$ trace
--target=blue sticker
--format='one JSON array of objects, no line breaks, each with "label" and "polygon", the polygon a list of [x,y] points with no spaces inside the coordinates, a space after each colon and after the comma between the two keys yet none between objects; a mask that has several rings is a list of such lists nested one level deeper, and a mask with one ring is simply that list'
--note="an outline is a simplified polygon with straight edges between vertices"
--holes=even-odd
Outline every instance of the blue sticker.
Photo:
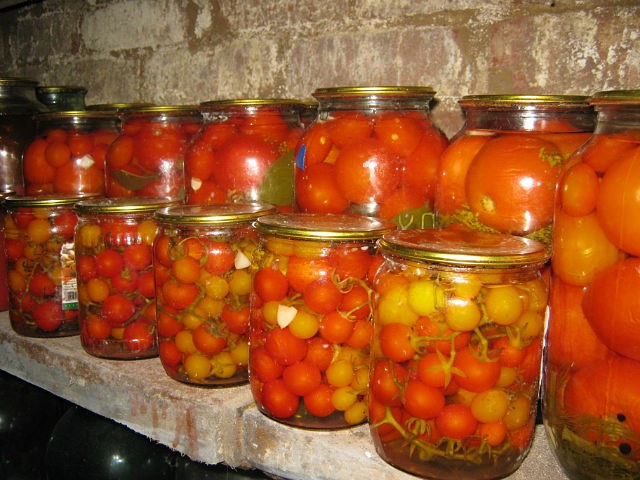
[{"label": "blue sticker", "polygon": [[304,165],[304,161],[306,149],[306,145],[304,143],[300,148],[296,156],[295,161],[296,166],[302,170],[304,170],[305,166]]}]

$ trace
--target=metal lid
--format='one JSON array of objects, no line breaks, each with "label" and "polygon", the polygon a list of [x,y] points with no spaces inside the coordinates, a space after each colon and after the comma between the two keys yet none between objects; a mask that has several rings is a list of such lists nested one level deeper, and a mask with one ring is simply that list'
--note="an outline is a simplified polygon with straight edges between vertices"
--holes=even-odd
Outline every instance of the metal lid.
[{"label": "metal lid", "polygon": [[320,97],[324,98],[331,97],[390,97],[399,96],[408,97],[423,96],[432,97],[436,93],[430,86],[345,86],[341,87],[331,87],[319,88],[314,91],[312,96],[316,98]]},{"label": "metal lid", "polygon": [[253,221],[264,215],[269,215],[276,211],[275,207],[269,204],[255,202],[257,203],[241,204],[191,205],[180,205],[164,208],[156,212],[154,216],[158,221],[169,224],[176,225],[187,225],[194,226],[198,225],[227,224],[249,222]]},{"label": "metal lid", "polygon": [[114,113],[109,111],[104,111],[94,110],[90,111],[84,110],[69,110],[65,111],[43,112],[37,114],[36,119],[39,121],[46,121],[66,119],[78,120],[79,119],[107,119],[111,120],[114,119]]},{"label": "metal lid", "polygon": [[0,77],[0,87],[15,86],[21,86],[36,87],[38,83],[35,79],[23,77]]},{"label": "metal lid", "polygon": [[435,263],[456,266],[478,266],[495,268],[500,267],[504,268],[531,265],[543,264],[549,260],[550,256],[546,246],[540,242],[526,238],[505,234],[485,232],[459,228],[427,229],[405,230],[385,234],[379,243],[382,252],[415,261]]},{"label": "metal lid", "polygon": [[139,213],[152,213],[161,208],[178,203],[178,202],[164,198],[142,197],[126,197],[112,198],[98,197],[80,201],[75,206],[76,212],[80,214],[116,214]]},{"label": "metal lid", "polygon": [[36,93],[49,94],[74,93],[87,93],[87,88],[82,86],[68,85],[69,86],[62,85],[60,86],[40,86],[36,87]]},{"label": "metal lid", "polygon": [[477,106],[488,107],[498,107],[505,108],[526,106],[547,107],[572,106],[588,107],[588,96],[574,95],[529,95],[503,94],[501,95],[473,95],[463,96],[458,102],[460,106],[465,107]]},{"label": "metal lid", "polygon": [[259,218],[256,223],[257,230],[266,234],[293,239],[310,240],[333,240],[337,241],[356,240],[367,240],[378,239],[384,234],[395,230],[396,226],[392,222],[372,217],[344,214],[284,213]]},{"label": "metal lid", "polygon": [[133,106],[121,112],[126,116],[154,116],[162,118],[181,117],[187,116],[200,117],[200,112],[198,106],[194,105],[143,105],[139,106]]},{"label": "metal lid", "polygon": [[595,93],[590,99],[589,102],[593,105],[616,104],[636,104],[640,103],[640,90],[612,90],[608,91],[603,91]]},{"label": "metal lid", "polygon": [[51,207],[69,205],[73,205],[82,200],[87,199],[91,195],[73,195],[51,194],[44,194],[40,195],[27,196],[17,195],[7,196],[4,201],[7,208],[47,207]]},{"label": "metal lid", "polygon": [[282,105],[303,106],[303,102],[297,99],[277,98],[257,98],[255,99],[226,99],[206,101],[200,103],[200,106],[205,107],[216,107],[220,108],[229,107],[248,107],[253,106],[257,107],[266,106],[278,106]]},{"label": "metal lid", "polygon": [[129,103],[115,103],[93,104],[86,107],[87,110],[97,111],[103,111],[120,112],[132,109],[146,107],[150,107],[155,105],[153,103],[139,102],[133,102]]}]

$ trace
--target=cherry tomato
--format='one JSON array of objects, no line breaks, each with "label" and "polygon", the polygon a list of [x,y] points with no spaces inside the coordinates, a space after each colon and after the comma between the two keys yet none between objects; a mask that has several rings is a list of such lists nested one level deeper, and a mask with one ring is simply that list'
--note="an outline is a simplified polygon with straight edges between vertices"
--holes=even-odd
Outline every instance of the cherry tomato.
[{"label": "cherry tomato", "polygon": [[294,414],[298,408],[299,404],[299,397],[288,390],[283,380],[279,379],[275,379],[267,382],[262,386],[261,398],[264,408],[272,415],[277,418],[287,418]]}]

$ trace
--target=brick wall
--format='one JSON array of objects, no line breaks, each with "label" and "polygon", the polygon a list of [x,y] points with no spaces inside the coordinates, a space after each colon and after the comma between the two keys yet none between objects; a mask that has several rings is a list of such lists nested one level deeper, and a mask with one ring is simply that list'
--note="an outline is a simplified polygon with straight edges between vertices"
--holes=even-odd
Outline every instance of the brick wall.
[{"label": "brick wall", "polygon": [[598,90],[640,88],[640,1],[634,0],[326,0],[45,0],[0,11],[0,75],[31,76],[44,85],[79,84],[88,88],[87,103],[148,101],[160,104],[194,103],[221,98],[256,97],[309,97],[316,87],[347,85],[417,84],[432,86],[437,92],[436,121],[451,136],[463,122],[456,100],[462,95],[483,93],[590,94]]}]

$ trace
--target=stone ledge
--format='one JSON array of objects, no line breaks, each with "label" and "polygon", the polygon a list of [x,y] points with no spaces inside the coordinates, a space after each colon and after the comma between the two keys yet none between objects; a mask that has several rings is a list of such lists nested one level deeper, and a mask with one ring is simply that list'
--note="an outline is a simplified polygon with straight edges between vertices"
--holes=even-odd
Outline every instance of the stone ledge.
[{"label": "stone ledge", "polygon": [[[376,453],[366,426],[331,432],[303,430],[282,425],[264,416],[256,409],[248,386],[219,389],[200,388],[182,384],[167,376],[158,359],[123,361],[99,359],[84,352],[77,337],[37,339],[18,336],[11,328],[6,311],[0,314],[0,369],[12,374],[96,413],[110,418],[198,461],[210,464],[225,463],[232,467],[256,468],[277,476],[288,478],[316,480],[382,478],[392,480],[416,479],[385,463]],[[520,469],[508,478],[514,480],[528,480],[534,478],[566,479],[550,450],[543,428],[538,426],[532,450]]]}]

